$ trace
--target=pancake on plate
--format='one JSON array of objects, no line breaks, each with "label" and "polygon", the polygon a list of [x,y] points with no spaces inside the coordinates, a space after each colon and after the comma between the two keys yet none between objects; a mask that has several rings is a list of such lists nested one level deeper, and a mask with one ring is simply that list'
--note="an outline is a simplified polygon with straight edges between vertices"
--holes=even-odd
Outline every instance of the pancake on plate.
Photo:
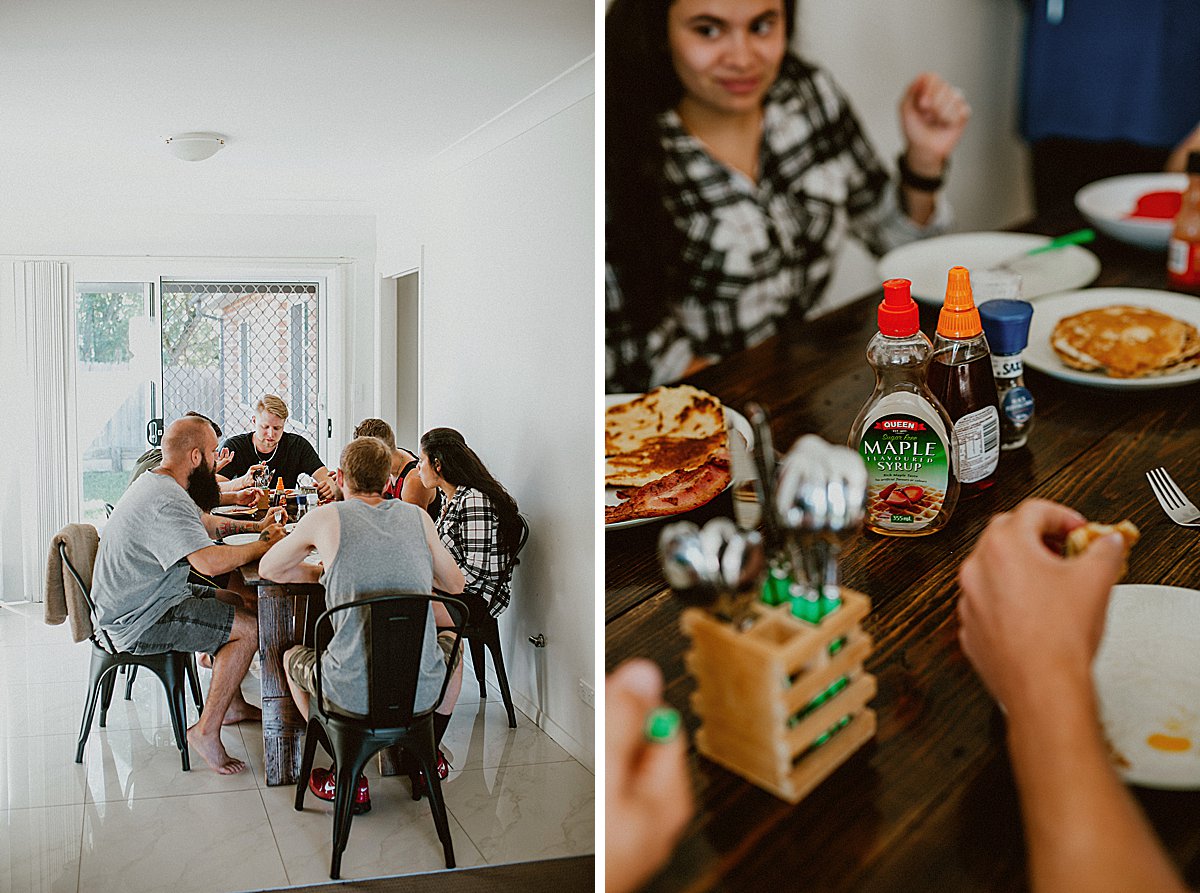
[{"label": "pancake on plate", "polygon": [[1128,305],[1111,305],[1064,317],[1055,326],[1051,335],[1051,346],[1064,365],[1083,371],[1097,371],[1115,378],[1135,378],[1170,374],[1200,365],[1200,332],[1191,324],[1148,308]]},{"label": "pancake on plate", "polygon": [[661,387],[607,409],[605,427],[605,485],[616,489],[620,504],[604,508],[606,523],[677,514],[705,504],[728,487],[731,478],[724,410],[717,398],[690,385]]},{"label": "pancake on plate", "polygon": [[677,471],[690,471],[701,467],[726,448],[725,418],[720,401],[712,395],[691,386],[685,385],[676,387],[661,387],[626,402],[607,408],[605,425],[606,485],[614,487],[639,487]]}]

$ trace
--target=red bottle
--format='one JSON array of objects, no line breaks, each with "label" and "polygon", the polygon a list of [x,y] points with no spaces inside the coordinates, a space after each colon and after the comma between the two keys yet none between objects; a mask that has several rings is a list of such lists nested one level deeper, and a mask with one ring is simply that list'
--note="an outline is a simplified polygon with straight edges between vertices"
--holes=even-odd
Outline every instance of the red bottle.
[{"label": "red bottle", "polygon": [[1186,169],[1189,176],[1188,184],[1183,194],[1181,208],[1175,219],[1174,226],[1168,249],[1167,271],[1171,288],[1200,295],[1200,152],[1191,152],[1188,156]]}]

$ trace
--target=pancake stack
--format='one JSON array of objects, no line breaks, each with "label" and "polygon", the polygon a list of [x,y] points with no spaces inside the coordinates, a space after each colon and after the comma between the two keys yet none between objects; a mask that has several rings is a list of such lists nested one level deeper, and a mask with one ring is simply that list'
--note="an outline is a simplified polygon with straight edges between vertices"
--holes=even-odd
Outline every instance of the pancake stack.
[{"label": "pancake stack", "polygon": [[1056,324],[1051,336],[1051,346],[1064,365],[1083,371],[1098,371],[1115,378],[1133,378],[1168,375],[1200,365],[1200,332],[1191,324],[1146,307],[1123,305],[1112,305],[1065,317]]}]

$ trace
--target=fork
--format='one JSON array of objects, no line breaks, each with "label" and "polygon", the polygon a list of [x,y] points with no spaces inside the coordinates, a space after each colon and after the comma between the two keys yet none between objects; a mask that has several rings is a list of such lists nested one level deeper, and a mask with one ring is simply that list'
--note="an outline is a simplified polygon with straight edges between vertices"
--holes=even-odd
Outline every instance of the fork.
[{"label": "fork", "polygon": [[1176,524],[1189,527],[1200,527],[1200,509],[1186,497],[1163,467],[1158,467],[1146,473],[1152,490],[1164,511]]}]

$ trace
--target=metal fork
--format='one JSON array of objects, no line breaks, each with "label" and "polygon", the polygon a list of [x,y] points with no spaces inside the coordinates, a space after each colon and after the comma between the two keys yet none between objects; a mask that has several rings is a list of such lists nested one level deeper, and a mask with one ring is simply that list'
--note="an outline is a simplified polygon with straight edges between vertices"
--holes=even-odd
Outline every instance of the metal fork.
[{"label": "metal fork", "polygon": [[1151,488],[1164,511],[1176,524],[1189,527],[1200,527],[1200,509],[1186,497],[1163,467],[1158,467],[1146,473]]}]

